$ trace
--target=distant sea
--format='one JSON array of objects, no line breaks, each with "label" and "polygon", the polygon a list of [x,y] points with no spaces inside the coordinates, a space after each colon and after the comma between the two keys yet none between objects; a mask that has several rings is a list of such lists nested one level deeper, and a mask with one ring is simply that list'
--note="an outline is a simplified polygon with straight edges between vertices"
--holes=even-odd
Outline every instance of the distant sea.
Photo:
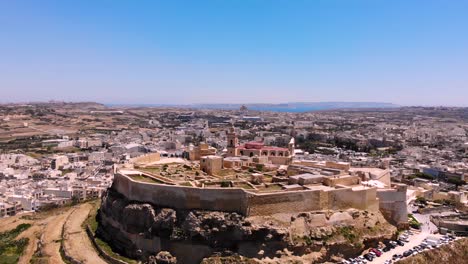
[{"label": "distant sea", "polygon": [[296,107],[292,108],[286,107],[277,107],[271,106],[273,107],[264,106],[266,107],[249,107],[249,109],[257,111],[263,111],[280,112],[284,112],[299,113],[306,112],[324,110],[329,109],[331,108],[323,107]]}]

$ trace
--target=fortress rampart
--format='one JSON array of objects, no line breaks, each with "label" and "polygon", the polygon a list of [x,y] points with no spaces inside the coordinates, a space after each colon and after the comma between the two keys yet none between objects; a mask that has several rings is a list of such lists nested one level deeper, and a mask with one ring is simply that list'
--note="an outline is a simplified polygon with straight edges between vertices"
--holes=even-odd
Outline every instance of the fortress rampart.
[{"label": "fortress rampart", "polygon": [[162,207],[175,208],[187,210],[196,210],[194,209],[233,212],[237,212],[244,215],[247,215],[247,192],[240,188],[201,188],[148,183],[134,181],[124,174],[116,173],[114,179],[112,188],[122,194],[129,200],[145,203],[146,202]]},{"label": "fortress rampart", "polygon": [[405,227],[408,223],[406,195],[407,190],[407,186],[402,184],[394,186],[397,188],[391,189],[382,189],[377,192],[377,196],[379,199],[380,206],[380,210],[389,221],[396,225],[401,227]]},{"label": "fortress rampart", "polygon": [[159,184],[136,181],[121,173],[117,173],[114,178],[113,189],[125,196],[128,200],[145,203],[150,203],[162,207],[187,210],[202,210],[232,212],[236,212],[246,216],[259,215],[266,215],[278,213],[290,213],[319,210],[337,210],[351,208],[366,210],[379,210],[379,202],[375,188],[362,188],[357,190],[350,188],[325,189],[290,191],[280,191],[269,193],[256,193],[247,191],[241,188],[204,188]]}]

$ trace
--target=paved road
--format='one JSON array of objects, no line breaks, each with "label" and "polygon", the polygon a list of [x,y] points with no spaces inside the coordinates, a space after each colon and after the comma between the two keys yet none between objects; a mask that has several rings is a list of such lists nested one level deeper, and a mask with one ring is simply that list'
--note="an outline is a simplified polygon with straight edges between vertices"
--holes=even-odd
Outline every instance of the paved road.
[{"label": "paved road", "polygon": [[[437,231],[437,227],[430,221],[430,215],[413,214],[416,219],[422,224],[420,232],[418,233],[413,232],[414,234],[409,237],[409,242],[403,246],[399,246],[387,252],[383,252],[382,256],[374,259],[371,263],[382,264],[387,260],[391,260],[394,254],[402,254],[406,251],[413,248],[413,247],[417,246],[423,242],[423,240],[429,236],[441,237],[442,236],[433,234]],[[410,212],[414,210],[413,206],[408,205],[408,209]]]}]

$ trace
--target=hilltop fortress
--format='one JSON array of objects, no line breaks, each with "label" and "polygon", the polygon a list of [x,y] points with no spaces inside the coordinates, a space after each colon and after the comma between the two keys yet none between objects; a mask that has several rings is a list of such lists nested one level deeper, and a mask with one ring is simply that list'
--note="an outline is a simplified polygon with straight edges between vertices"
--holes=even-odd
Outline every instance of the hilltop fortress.
[{"label": "hilltop fortress", "polygon": [[[294,141],[290,143],[289,148],[274,148],[252,143],[239,146],[231,129],[228,139],[231,144],[226,157],[212,155],[199,157],[200,161],[172,160],[168,163],[154,159],[145,164],[143,160],[117,168],[112,186],[104,198],[100,213],[98,234],[113,245],[118,251],[135,258],[145,257],[166,249],[185,263],[196,263],[214,253],[230,250],[249,257],[261,257],[270,254],[275,254],[273,249],[277,246],[281,249],[291,242],[283,236],[292,230],[274,225],[269,227],[251,226],[249,219],[282,219],[286,216],[294,219],[304,213],[321,214],[325,216],[307,220],[309,225],[325,227],[352,223],[351,213],[341,215],[350,210],[369,213],[376,216],[382,215],[392,225],[402,227],[407,226],[406,185],[391,185],[389,171],[375,168],[353,168],[347,163],[331,162],[293,161]],[[250,251],[243,248],[245,243],[252,240],[259,241]],[[276,246],[270,245],[272,251],[265,251],[265,241],[275,240]],[[340,221],[329,223],[330,215],[336,215]],[[213,230],[223,233],[222,239],[213,234]],[[214,214],[217,218],[204,225]],[[213,227],[213,221],[219,221],[218,226]],[[231,225],[224,223],[236,219]],[[254,230],[245,231],[247,227]]]}]

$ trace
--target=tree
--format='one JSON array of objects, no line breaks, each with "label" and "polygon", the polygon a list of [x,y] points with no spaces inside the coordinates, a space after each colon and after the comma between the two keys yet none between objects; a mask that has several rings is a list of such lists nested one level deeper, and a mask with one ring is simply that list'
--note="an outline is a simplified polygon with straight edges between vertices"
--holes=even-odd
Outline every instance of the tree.
[{"label": "tree", "polygon": [[425,205],[427,204],[427,200],[423,197],[417,197],[416,200],[417,202]]}]

